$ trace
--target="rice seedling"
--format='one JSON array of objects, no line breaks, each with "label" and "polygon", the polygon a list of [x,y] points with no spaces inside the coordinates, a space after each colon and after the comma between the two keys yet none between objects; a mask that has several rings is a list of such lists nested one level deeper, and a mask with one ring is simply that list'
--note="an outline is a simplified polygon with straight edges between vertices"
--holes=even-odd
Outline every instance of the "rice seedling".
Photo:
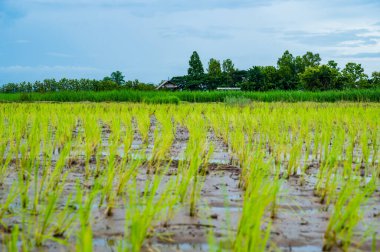
[{"label": "rice seedling", "polygon": [[18,225],[15,225],[13,228],[10,236],[6,242],[6,250],[12,252],[18,252],[19,250],[18,242],[19,234],[20,231]]},{"label": "rice seedling", "polygon": [[[125,220],[126,218],[125,229],[125,240],[120,243],[118,249],[120,251],[140,251],[140,250],[152,224],[153,219],[164,209],[165,205],[166,194],[173,189],[171,187],[167,187],[158,199],[154,198],[163,178],[163,174],[154,174],[152,179],[146,184],[142,193],[142,197],[140,197],[141,194],[137,187],[135,179],[128,191],[128,200],[126,205]],[[169,183],[169,185],[174,185],[174,183]]]},{"label": "rice seedling", "polygon": [[[376,229],[378,213],[374,210],[371,216],[362,214],[366,209],[377,209],[378,180],[380,172],[379,164],[380,120],[379,105],[374,103],[271,103],[252,102],[241,106],[231,106],[224,104],[148,104],[84,103],[50,104],[46,103],[0,104],[0,237],[0,245],[4,250],[25,251],[61,246],[65,250],[92,251],[100,240],[115,239],[109,246],[122,251],[138,251],[153,248],[169,233],[173,247],[182,231],[192,224],[204,235],[195,242],[202,243],[208,241],[210,250],[219,251],[222,247],[228,251],[265,251],[277,247],[287,249],[285,242],[289,242],[283,225],[289,215],[289,209],[283,206],[283,200],[291,198],[295,213],[301,217],[304,213],[298,209],[321,209],[328,218],[319,220],[318,224],[327,225],[326,232],[314,234],[321,238],[320,248],[331,249],[354,250],[358,248],[377,248],[379,237],[370,229],[363,231],[363,226],[371,222]],[[172,93],[184,100],[205,101],[212,99],[223,102],[224,94],[204,94]],[[209,201],[216,210],[225,202],[226,216],[217,214],[202,223],[203,208]],[[121,232],[116,228],[119,223],[124,229],[123,238],[112,236]],[[235,191],[243,197],[229,198],[230,191]],[[257,97],[257,99],[278,100],[274,93],[272,97]],[[292,194],[284,195],[287,187]],[[220,232],[220,227],[226,227],[226,232]],[[181,224],[181,218],[189,222]],[[308,201],[302,206],[302,200]]]},{"label": "rice seedling", "polygon": [[265,222],[264,217],[265,211],[272,201],[272,197],[269,197],[272,189],[272,185],[262,178],[257,177],[256,183],[251,183],[245,192],[243,210],[234,244],[234,251],[266,251],[270,233],[271,225],[270,221],[266,223],[266,227],[262,231],[262,226]]},{"label": "rice seedling", "polygon": [[349,247],[354,241],[352,240],[354,229],[361,219],[363,218],[363,214],[360,208],[361,204],[363,204],[366,199],[366,195],[371,195],[376,187],[370,184],[364,188],[364,191],[360,191],[359,186],[359,181],[352,180],[343,187],[339,195],[332,214],[329,221],[328,226],[325,232],[324,239],[324,250],[331,250],[333,246],[342,247],[343,251],[347,251]]},{"label": "rice seedling", "polygon": [[3,220],[7,218],[8,216],[12,214],[12,211],[11,206],[15,201],[19,193],[19,190],[17,186],[15,185],[13,185],[10,189],[6,198],[0,205],[0,223],[1,227],[7,229],[7,225]]},{"label": "rice seedling", "polygon": [[175,126],[172,122],[172,118],[168,115],[164,109],[161,113],[157,112],[155,114],[159,127],[157,124],[154,134],[154,143],[152,151],[152,156],[149,161],[149,166],[154,167],[152,166],[160,167],[160,162],[169,158],[168,156],[170,148],[174,140]]},{"label": "rice seedling", "polygon": [[88,252],[93,251],[93,237],[91,221],[91,211],[93,202],[98,192],[96,189],[91,192],[86,194],[85,195],[78,182],[76,192],[77,190],[76,203],[78,207],[79,229],[77,232],[76,251],[83,251]]}]

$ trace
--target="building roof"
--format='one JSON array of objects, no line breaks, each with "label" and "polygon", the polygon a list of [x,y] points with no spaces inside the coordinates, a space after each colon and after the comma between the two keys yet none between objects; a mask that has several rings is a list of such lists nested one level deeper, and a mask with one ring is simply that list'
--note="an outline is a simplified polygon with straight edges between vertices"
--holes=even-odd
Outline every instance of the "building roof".
[{"label": "building roof", "polygon": [[237,91],[241,90],[241,88],[235,87],[217,87],[217,90],[230,91]]},{"label": "building roof", "polygon": [[173,82],[169,80],[165,80],[167,81],[164,81],[159,85],[158,86],[156,89],[159,89],[164,88],[168,85],[174,86],[170,88],[176,88],[178,87],[177,84],[176,84]]}]

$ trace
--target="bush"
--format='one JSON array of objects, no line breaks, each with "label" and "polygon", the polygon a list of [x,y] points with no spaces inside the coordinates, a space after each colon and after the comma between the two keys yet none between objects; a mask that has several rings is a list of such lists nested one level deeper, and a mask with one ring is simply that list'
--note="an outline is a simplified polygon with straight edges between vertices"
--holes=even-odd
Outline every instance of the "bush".
[{"label": "bush", "polygon": [[31,94],[27,93],[21,93],[20,96],[20,101],[31,101],[32,99],[32,98]]},{"label": "bush", "polygon": [[180,99],[178,97],[174,96],[153,96],[155,97],[145,98],[143,101],[148,104],[178,104],[180,103]]}]

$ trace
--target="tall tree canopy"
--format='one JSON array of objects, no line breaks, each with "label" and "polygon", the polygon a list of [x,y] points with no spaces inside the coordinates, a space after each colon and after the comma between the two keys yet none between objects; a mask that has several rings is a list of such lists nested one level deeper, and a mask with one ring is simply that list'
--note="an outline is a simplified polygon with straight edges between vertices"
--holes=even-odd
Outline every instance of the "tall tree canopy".
[{"label": "tall tree canopy", "polygon": [[231,75],[232,74],[235,72],[235,67],[231,59],[227,59],[223,61],[222,66],[223,73],[226,73]]},{"label": "tall tree canopy", "polygon": [[120,86],[124,84],[125,82],[124,78],[125,76],[121,73],[123,72],[117,71],[111,73],[110,80],[114,81],[114,82]]},{"label": "tall tree canopy", "polygon": [[277,64],[278,71],[280,79],[279,81],[280,89],[288,90],[291,89],[295,89],[297,85],[298,81],[297,70],[296,65],[296,61],[293,55],[287,50],[288,51],[285,51],[281,58],[278,59]]},{"label": "tall tree canopy", "polygon": [[354,62],[349,62],[342,71],[343,79],[344,77],[345,86],[348,88],[362,88],[367,86],[368,84],[368,75],[365,74],[361,64],[353,63]]},{"label": "tall tree canopy", "polygon": [[188,75],[194,77],[199,77],[203,75],[204,73],[204,69],[202,63],[198,54],[196,51],[194,51],[191,56],[189,62]]},{"label": "tall tree canopy", "polygon": [[308,67],[304,72],[300,74],[301,83],[305,89],[310,90],[318,90],[341,89],[342,87],[342,79],[340,74],[338,70],[328,65],[324,65],[318,66],[319,65],[312,67]]},{"label": "tall tree canopy", "polygon": [[209,61],[208,66],[208,74],[212,77],[216,77],[220,76],[222,72],[221,70],[221,66],[220,61],[213,58],[212,57]]},{"label": "tall tree canopy", "polygon": [[380,71],[376,72],[376,71],[372,73],[372,77],[371,81],[373,86],[375,86],[380,87]]}]

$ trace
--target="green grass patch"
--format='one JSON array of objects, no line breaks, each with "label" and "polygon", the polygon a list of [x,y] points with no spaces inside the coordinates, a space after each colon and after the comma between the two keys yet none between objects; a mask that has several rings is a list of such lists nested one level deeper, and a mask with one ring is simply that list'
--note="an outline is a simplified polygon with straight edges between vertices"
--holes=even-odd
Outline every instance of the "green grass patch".
[{"label": "green grass patch", "polygon": [[175,92],[161,91],[140,91],[122,90],[94,92],[95,91],[82,91],[76,92],[72,91],[68,91],[45,93],[0,94],[0,102],[31,102],[35,101],[60,102],[81,102],[85,101],[94,102],[143,102],[151,104],[178,104],[180,101],[198,103],[213,102],[224,102],[236,104],[245,103],[249,100],[251,101],[274,102],[301,102],[305,101],[320,102],[338,102],[342,101],[363,102],[380,102],[380,89],[363,89],[359,90],[331,91],[318,92],[302,91],[279,91],[257,92],[251,92],[235,91],[231,92],[225,91],[179,91]]}]

